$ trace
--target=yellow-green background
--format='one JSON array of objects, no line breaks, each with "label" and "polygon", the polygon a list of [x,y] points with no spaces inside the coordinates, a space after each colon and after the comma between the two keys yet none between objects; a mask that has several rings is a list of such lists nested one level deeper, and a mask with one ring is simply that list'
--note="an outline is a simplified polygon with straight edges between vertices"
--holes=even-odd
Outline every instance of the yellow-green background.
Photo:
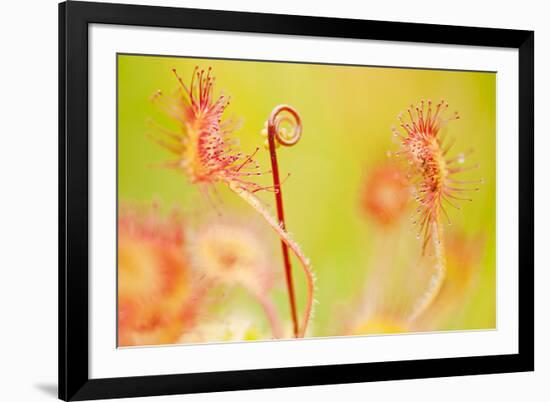
[{"label": "yellow-green background", "polygon": [[[146,138],[150,118],[169,128],[177,128],[149,99],[158,88],[169,94],[178,84],[170,69],[175,68],[187,83],[195,66],[212,67],[216,78],[216,93],[222,91],[233,99],[224,116],[241,118],[242,126],[235,134],[244,152],[250,152],[264,141],[259,133],[272,108],[281,103],[293,105],[302,116],[304,131],[300,143],[292,148],[278,148],[281,174],[292,173],[283,187],[288,228],[312,261],[318,280],[316,298],[319,302],[314,321],[314,333],[329,336],[338,325],[338,306],[352,299],[363,285],[377,230],[376,225],[359,213],[360,186],[368,168],[385,159],[387,150],[397,150],[398,146],[392,141],[391,126],[397,124],[396,115],[421,99],[447,100],[452,111],[459,110],[461,119],[448,125],[448,133],[457,138],[454,152],[475,148],[472,158],[481,167],[468,176],[485,180],[481,191],[473,195],[474,203],[462,203],[462,211],[450,211],[452,222],[467,234],[483,233],[485,239],[480,280],[473,293],[465,302],[464,314],[454,318],[449,328],[486,328],[495,326],[495,142],[495,73],[301,64],[118,55],[118,167],[120,200],[146,202],[157,199],[167,208],[176,203],[189,213],[198,216],[208,215],[212,208],[186,178],[171,170],[151,168],[151,164],[168,160],[174,157]],[[256,219],[245,204],[222,188],[220,192],[224,202],[219,207],[224,214],[236,212]],[[287,296],[282,289],[274,294],[281,313],[287,312]],[[264,170],[270,169],[267,151],[262,148],[256,158]],[[297,293],[303,296],[304,282],[300,270],[296,268]],[[260,198],[272,204],[273,193],[263,193]],[[270,174],[259,179],[260,183],[270,184]]]}]

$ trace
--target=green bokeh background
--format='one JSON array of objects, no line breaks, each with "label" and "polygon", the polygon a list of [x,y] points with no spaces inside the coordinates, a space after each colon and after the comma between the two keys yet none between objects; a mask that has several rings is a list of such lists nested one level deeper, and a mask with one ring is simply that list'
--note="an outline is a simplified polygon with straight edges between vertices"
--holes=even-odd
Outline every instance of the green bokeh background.
[{"label": "green bokeh background", "polygon": [[[449,321],[448,329],[490,328],[495,326],[495,262],[496,77],[494,73],[263,62],[118,55],[118,179],[120,200],[138,202],[160,201],[165,209],[177,203],[196,221],[212,213],[213,208],[183,176],[174,171],[150,167],[154,164],[169,160],[174,157],[145,137],[149,127],[146,120],[151,119],[174,130],[176,126],[149,98],[158,89],[168,93],[176,88],[177,83],[170,69],[175,68],[187,83],[195,66],[212,67],[217,80],[215,92],[231,95],[231,103],[224,116],[241,118],[242,126],[235,134],[244,152],[250,152],[263,143],[260,132],[273,107],[282,103],[293,105],[302,117],[304,129],[302,140],[295,147],[278,149],[281,174],[292,173],[283,187],[288,228],[311,260],[317,277],[317,307],[313,326],[316,335],[331,335],[338,326],[338,308],[354,298],[362,288],[369,268],[367,264],[380,229],[359,212],[360,187],[369,168],[386,159],[387,150],[398,150],[398,145],[392,140],[391,127],[397,124],[397,114],[421,99],[447,100],[451,111],[459,110],[461,119],[448,125],[448,133],[456,138],[453,152],[476,149],[471,158],[481,166],[463,178],[483,178],[484,184],[471,203],[462,203],[462,211],[449,210],[454,227],[469,235],[482,233],[485,239],[480,277],[476,287],[464,304],[463,313]],[[222,202],[218,208],[225,214],[238,214],[258,226],[264,225],[240,199],[218,185]],[[287,310],[286,294],[282,288],[273,293],[279,309],[284,314]],[[295,269],[300,306],[303,306],[305,283],[299,269]],[[269,170],[268,152],[261,147],[257,160],[264,170]],[[273,204],[273,194],[265,192],[259,195],[267,203]],[[273,237],[274,258],[280,259],[277,240]],[[257,182],[270,185],[271,175],[264,175]]]}]

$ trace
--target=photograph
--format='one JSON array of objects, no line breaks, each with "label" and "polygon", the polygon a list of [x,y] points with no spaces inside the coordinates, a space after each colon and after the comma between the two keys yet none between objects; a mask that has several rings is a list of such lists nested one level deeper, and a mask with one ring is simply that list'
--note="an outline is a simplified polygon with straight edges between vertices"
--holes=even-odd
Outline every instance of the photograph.
[{"label": "photograph", "polygon": [[220,59],[185,56],[118,53],[117,60],[117,198],[117,343],[119,347],[285,340],[308,338],[397,335],[428,332],[496,330],[496,72],[255,60]]},{"label": "photograph", "polygon": [[3,116],[1,253],[3,318],[0,402],[81,401],[311,402],[446,401],[537,401],[549,399],[550,357],[550,322],[546,306],[550,306],[550,253],[546,253],[550,192],[545,182],[550,167],[546,88],[550,88],[550,24],[542,2],[462,2],[454,8],[433,0],[381,2],[206,0],[33,0],[4,3]]}]

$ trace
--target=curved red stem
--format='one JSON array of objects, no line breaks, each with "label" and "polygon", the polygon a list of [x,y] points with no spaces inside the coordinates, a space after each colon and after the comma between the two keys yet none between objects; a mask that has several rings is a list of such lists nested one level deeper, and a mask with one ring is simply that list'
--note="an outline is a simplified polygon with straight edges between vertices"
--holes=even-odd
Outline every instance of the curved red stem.
[{"label": "curved red stem", "polygon": [[[278,113],[282,111],[288,111],[294,114],[296,113],[289,108],[284,106],[280,106],[273,111],[268,122],[268,140],[273,180],[275,191],[275,197],[278,221],[282,229],[286,231],[282,193],[276,150],[275,136],[277,135],[277,124],[275,120]],[[282,250],[289,301],[293,326],[294,337],[298,337],[300,332],[298,322],[296,302],[294,286],[292,274],[292,269],[288,246],[282,239],[281,242],[281,250]]]}]

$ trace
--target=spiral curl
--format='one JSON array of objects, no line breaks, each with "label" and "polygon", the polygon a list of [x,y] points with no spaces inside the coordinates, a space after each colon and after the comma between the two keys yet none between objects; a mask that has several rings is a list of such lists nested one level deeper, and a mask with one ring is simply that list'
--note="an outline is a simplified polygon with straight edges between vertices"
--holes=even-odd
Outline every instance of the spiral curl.
[{"label": "spiral curl", "polygon": [[[301,138],[302,132],[302,124],[301,119],[297,111],[292,107],[288,105],[279,105],[272,110],[268,123],[268,135],[274,137],[280,145],[286,146],[288,147],[297,144]],[[288,123],[293,127],[290,133],[286,132],[286,130],[282,130],[280,126],[284,122]],[[280,115],[283,113],[289,113],[292,117],[291,119],[288,115]]]}]

